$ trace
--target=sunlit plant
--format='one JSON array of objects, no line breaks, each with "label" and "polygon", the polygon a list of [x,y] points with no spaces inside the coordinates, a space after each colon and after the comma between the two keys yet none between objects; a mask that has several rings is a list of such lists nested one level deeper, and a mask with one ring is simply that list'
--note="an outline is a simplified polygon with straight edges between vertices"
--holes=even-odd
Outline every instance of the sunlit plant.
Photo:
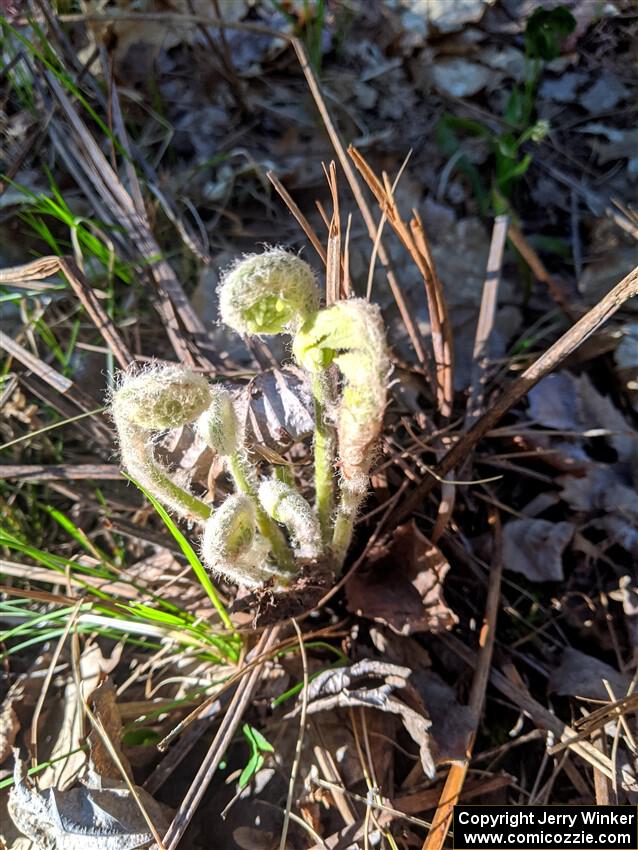
[{"label": "sunlit plant", "polygon": [[[314,457],[314,505],[304,498],[288,470],[275,469],[273,476],[263,476],[247,450],[243,431],[231,391],[183,367],[172,365],[123,374],[112,398],[111,410],[119,435],[122,461],[130,475],[172,511],[203,526],[202,558],[211,570],[235,582],[252,586],[268,581],[279,590],[289,585],[300,567],[326,560],[340,571],[351,543],[355,521],[368,488],[369,476],[383,422],[390,365],[382,316],[377,306],[360,299],[344,300],[321,310],[319,292],[313,270],[297,256],[278,248],[241,259],[223,278],[219,294],[221,320],[237,332],[250,336],[290,334],[295,361],[308,375],[315,406]],[[155,441],[161,430],[191,424],[202,438],[222,459],[236,490],[216,509],[192,493],[188,481],[174,476],[156,456]]]}]

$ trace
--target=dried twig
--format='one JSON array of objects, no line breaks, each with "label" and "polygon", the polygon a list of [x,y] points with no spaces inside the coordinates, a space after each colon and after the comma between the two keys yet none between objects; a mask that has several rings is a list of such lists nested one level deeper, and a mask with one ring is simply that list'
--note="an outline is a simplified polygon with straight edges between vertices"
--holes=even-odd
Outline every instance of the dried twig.
[{"label": "dried twig", "polygon": [[295,785],[302,754],[306,725],[308,697],[308,684],[309,678],[306,652],[302,634],[296,619],[292,618],[292,622],[296,632],[299,644],[303,675],[302,703],[300,715],[300,722],[293,763],[291,771],[283,826],[278,850],[285,850],[288,828],[291,812]]},{"label": "dried twig", "polygon": [[498,289],[508,228],[508,217],[504,215],[496,218],[494,223],[478,321],[473,352],[471,380],[466,410],[465,423],[467,427],[480,416],[484,403],[485,383],[488,377],[489,357],[489,342],[493,328],[496,310]]},{"label": "dried twig", "polygon": [[441,850],[447,835],[453,815],[453,808],[458,802],[468,771],[485,698],[485,693],[489,677],[495,640],[496,624],[500,602],[501,580],[503,567],[500,518],[494,510],[491,519],[494,526],[494,554],[493,565],[489,576],[488,591],[483,622],[479,637],[479,648],[476,670],[472,683],[469,700],[472,716],[473,727],[468,737],[464,762],[452,765],[445,782],[431,828],[423,846],[423,850]]},{"label": "dried twig", "polygon": [[[438,411],[442,418],[449,419],[452,413],[454,396],[453,373],[453,343],[451,325],[442,286],[437,274],[432,254],[422,221],[417,211],[413,209],[413,216],[408,227],[400,215],[387,174],[383,173],[383,184],[374,174],[362,155],[351,146],[348,150],[357,168],[375,196],[384,215],[411,256],[423,278],[431,326],[432,345],[435,367],[435,387]],[[445,530],[453,512],[456,492],[453,483],[446,483],[443,487],[436,521],[431,535],[433,542],[437,541]]]},{"label": "dried twig", "polygon": [[[143,260],[155,284],[160,297],[160,314],[173,347],[181,362],[192,365],[196,362],[178,320],[178,315],[187,333],[205,346],[206,338],[204,325],[190,303],[170,264],[165,260],[152,232],[146,215],[139,212],[133,199],[104,155],[55,76],[44,70],[43,75],[49,90],[54,97],[74,132],[74,147],[65,152],[75,160],[77,167],[70,169],[75,173],[79,170],[83,173],[110,214],[110,218],[124,225],[133,244]],[[212,363],[200,354],[201,365],[211,368]],[[54,143],[60,139],[52,135]]]},{"label": "dried twig", "polygon": [[[56,410],[66,420],[74,420],[74,426],[80,432],[92,440],[95,451],[106,460],[111,456],[113,441],[113,434],[100,415],[103,410],[103,406],[97,406],[95,399],[89,399],[74,385],[65,396],[37,376],[24,371],[20,376],[20,384],[25,390]],[[77,418],[77,410],[78,406],[83,412],[82,417]],[[92,400],[92,406],[88,405]],[[60,421],[60,425],[66,424]]]},{"label": "dried twig", "polygon": [[514,224],[509,223],[508,236],[511,242],[531,269],[536,278],[546,285],[552,298],[570,320],[575,321],[579,315],[573,310],[559,284],[546,268],[539,255],[523,234]]},{"label": "dried twig", "polygon": [[[38,763],[38,749],[37,745],[39,720],[45,700],[48,691],[61,653],[70,631],[74,625],[82,604],[82,599],[78,599],[74,608],[67,618],[63,631],[58,640],[50,660],[45,678],[32,715],[30,731],[30,750],[32,767],[36,767]],[[33,577],[29,576],[31,581],[37,580]]]},{"label": "dried twig", "polygon": [[189,754],[205,732],[208,730],[218,713],[214,710],[209,710],[206,715],[193,722],[184,734],[171,748],[157,765],[152,772],[144,782],[142,787],[153,796],[157,793],[181,763]]},{"label": "dried twig", "polygon": [[[27,350],[9,335],[0,330],[0,349],[4,349],[9,355],[19,362],[29,371],[33,373],[33,377],[27,379],[21,378],[22,383],[31,387],[34,392],[58,409],[67,418],[73,409],[67,402],[71,403],[86,413],[94,413],[97,406],[96,400],[79,388],[76,384]],[[90,419],[90,431],[101,447],[109,446],[112,440],[111,432],[96,414],[96,419]],[[55,390],[54,394],[47,393],[47,385]]]},{"label": "dried twig", "polygon": [[44,481],[89,479],[100,480],[118,480],[122,478],[121,470],[119,465],[107,464],[30,465],[29,465],[9,464],[11,465],[0,465],[0,480]]},{"label": "dried twig", "polygon": [[119,753],[111,740],[101,720],[90,707],[88,697],[83,695],[80,667],[80,647],[79,638],[76,627],[72,641],[72,670],[77,693],[84,711],[90,722],[93,729],[99,738],[119,772],[148,827],[159,850],[167,850],[147,809],[122,760],[123,756]]},{"label": "dried twig", "polygon": [[[378,246],[382,236],[387,217],[386,213],[382,212],[378,225],[370,256],[367,285],[366,286],[366,298],[369,302],[371,299],[374,274],[378,252]],[[396,191],[397,187],[410,158],[412,154],[412,149],[410,149],[403,161],[395,177],[391,187],[392,195]]]},{"label": "dried twig", "polygon": [[[374,244],[377,234],[377,226],[369,206],[362,192],[359,182],[346,153],[344,145],[328,111],[319,84],[309,61],[304,46],[298,38],[292,38],[292,43],[327,132],[332,143],[347,180],[361,213],[370,238]],[[389,256],[382,242],[378,243],[378,256],[386,271],[387,279],[414,349],[421,364],[426,369],[427,360],[419,332],[398,281],[392,269]]]},{"label": "dried twig", "polygon": [[[175,850],[191,820],[218,767],[251,699],[261,673],[261,663],[253,668],[251,672],[240,681],[208,751],[164,838],[164,843],[169,850]],[[280,628],[276,626],[264,631],[255,650],[256,655],[267,651],[277,639]]]},{"label": "dried twig", "polygon": [[[16,577],[31,582],[37,582],[56,586],[60,584],[60,574],[48,568],[34,566],[30,564],[22,564],[0,558],[0,571],[3,575]],[[88,586],[94,587],[110,595],[131,599],[139,599],[139,590],[126,583],[96,577],[85,573],[81,579],[70,575],[66,580],[68,585],[84,588]]]},{"label": "dried twig", "polygon": [[268,171],[266,175],[303,230],[325,265],[327,262],[327,254],[325,249],[318,236],[310,223],[301,211],[296,203],[273,171]]},{"label": "dried twig", "polygon": [[40,281],[59,273],[63,274],[111,351],[121,367],[125,369],[134,362],[134,358],[123,341],[115,325],[104,309],[94,290],[88,283],[74,260],[70,257],[47,256],[18,267],[0,269],[0,283],[4,282],[11,283],[15,281],[23,282]]},{"label": "dried twig", "polygon": [[333,209],[331,218],[328,227],[328,242],[326,266],[326,304],[330,305],[342,297],[341,273],[341,237],[340,214],[336,169],[334,161],[331,161],[329,169],[323,168],[331,193]]},{"label": "dried twig", "polygon": [[[73,381],[63,375],[27,350],[6,333],[0,330],[0,348],[4,349],[8,354],[59,392],[64,395],[68,394],[74,387]],[[96,408],[94,399],[90,409]]]},{"label": "dried twig", "polygon": [[[516,684],[502,672],[492,669],[490,676],[490,683],[528,715],[536,726],[553,733],[555,737],[592,766],[600,771],[612,781],[616,775],[612,762],[608,757],[598,751],[590,742],[582,740],[580,735],[532,697],[528,691]],[[446,634],[441,639],[474,670],[476,664],[476,656],[459,639],[450,634]]]},{"label": "dried twig", "polygon": [[392,188],[387,174],[383,173],[383,184],[376,176],[362,155],[351,145],[348,151],[357,168],[374,195],[383,213],[406,249],[410,254],[423,278],[424,282],[432,331],[432,345],[436,370],[435,385],[438,410],[445,419],[451,415],[453,398],[453,358],[449,320],[441,285],[431,263],[431,254],[422,223],[418,215],[413,211],[414,216],[409,226],[402,219],[392,192]]}]

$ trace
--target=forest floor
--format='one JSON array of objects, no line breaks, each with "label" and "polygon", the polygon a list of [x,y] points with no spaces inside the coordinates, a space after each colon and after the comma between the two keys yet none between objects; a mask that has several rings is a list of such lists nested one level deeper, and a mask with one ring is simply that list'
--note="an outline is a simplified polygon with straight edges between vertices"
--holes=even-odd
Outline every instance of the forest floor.
[{"label": "forest floor", "polygon": [[[2,0],[0,243],[0,653],[0,848],[243,848],[451,848],[451,804],[638,803],[638,155],[636,55],[638,17],[630,0],[547,2],[532,0],[194,0],[87,3]],[[266,245],[292,249],[314,267],[326,304],[351,295],[377,302],[383,312],[392,359],[383,432],[343,573],[309,576],[305,593],[250,591],[208,573],[200,560],[200,527],[171,515],[123,476],[109,403],[119,373],[147,363],[178,363],[232,389],[245,417],[245,440],[262,471],[285,466],[311,499],[313,405],[306,377],[280,337],[244,338],[218,323],[219,277],[242,255]],[[157,434],[157,455],[207,503],[218,505],[231,486],[221,459],[187,426]]]}]

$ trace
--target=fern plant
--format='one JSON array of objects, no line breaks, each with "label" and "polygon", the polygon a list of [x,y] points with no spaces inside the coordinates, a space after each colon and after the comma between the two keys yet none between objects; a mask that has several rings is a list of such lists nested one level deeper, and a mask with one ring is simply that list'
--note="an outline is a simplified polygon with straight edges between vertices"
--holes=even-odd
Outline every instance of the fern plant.
[{"label": "fern plant", "polygon": [[[309,503],[290,480],[263,476],[249,455],[230,391],[179,365],[155,366],[144,371],[123,373],[111,401],[111,411],[118,431],[123,465],[154,497],[178,515],[203,525],[201,551],[208,568],[232,581],[252,587],[269,580],[277,590],[287,588],[302,566],[329,559],[337,572],[342,568],[352,538],[355,519],[367,492],[369,475],[383,421],[390,367],[385,331],[379,308],[361,299],[352,299],[321,309],[319,292],[312,268],[297,256],[278,248],[243,258],[222,279],[219,295],[221,320],[237,332],[251,336],[286,334],[292,336],[292,351],[299,366],[307,372],[314,399],[315,417],[314,450],[314,506]],[[172,474],[156,457],[154,445],[158,431],[192,423],[201,437],[222,458],[236,490],[216,510],[192,493],[187,482]]]}]

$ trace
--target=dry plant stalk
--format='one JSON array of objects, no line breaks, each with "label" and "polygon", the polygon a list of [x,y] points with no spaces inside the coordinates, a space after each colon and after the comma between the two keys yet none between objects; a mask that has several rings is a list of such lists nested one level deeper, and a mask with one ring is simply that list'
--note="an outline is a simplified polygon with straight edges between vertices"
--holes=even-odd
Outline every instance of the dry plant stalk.
[{"label": "dry plant stalk", "polygon": [[[415,263],[423,279],[431,325],[431,332],[435,371],[433,382],[439,415],[446,421],[452,416],[454,396],[454,356],[452,330],[442,285],[437,273],[423,223],[417,211],[413,209],[409,225],[403,221],[394,198],[393,188],[386,173],[382,173],[383,183],[379,180],[363,157],[354,147],[350,146],[348,152],[376,199],[384,215]],[[437,517],[431,537],[434,543],[441,537],[452,515],[455,503],[456,489],[452,480],[443,484]],[[440,447],[437,454],[442,455],[444,450]]]},{"label": "dry plant stalk", "polygon": [[483,621],[479,636],[479,649],[475,674],[472,683],[469,700],[473,726],[466,743],[465,759],[462,764],[454,764],[450,769],[442,790],[432,824],[423,846],[423,850],[441,850],[448,833],[453,816],[453,807],[458,803],[470,765],[475,740],[484,704],[495,642],[497,617],[500,603],[501,581],[503,568],[501,524],[499,515],[493,509],[490,519],[494,528],[495,556],[489,576],[488,590]]},{"label": "dry plant stalk", "polygon": [[415,211],[408,227],[402,219],[395,201],[388,175],[383,173],[383,183],[378,179],[358,150],[350,145],[348,151],[356,166],[374,195],[383,213],[417,266],[423,278],[432,329],[432,344],[434,355],[436,374],[435,386],[438,410],[446,420],[452,414],[453,394],[453,353],[451,328],[441,284],[435,272],[431,254],[421,219]]},{"label": "dry plant stalk", "polygon": [[102,335],[107,346],[123,369],[134,363],[134,358],[121,338],[114,324],[104,309],[92,288],[87,282],[74,260],[70,257],[46,256],[20,266],[0,270],[0,283],[23,284],[41,281],[59,273],[63,274],[95,325]]}]

